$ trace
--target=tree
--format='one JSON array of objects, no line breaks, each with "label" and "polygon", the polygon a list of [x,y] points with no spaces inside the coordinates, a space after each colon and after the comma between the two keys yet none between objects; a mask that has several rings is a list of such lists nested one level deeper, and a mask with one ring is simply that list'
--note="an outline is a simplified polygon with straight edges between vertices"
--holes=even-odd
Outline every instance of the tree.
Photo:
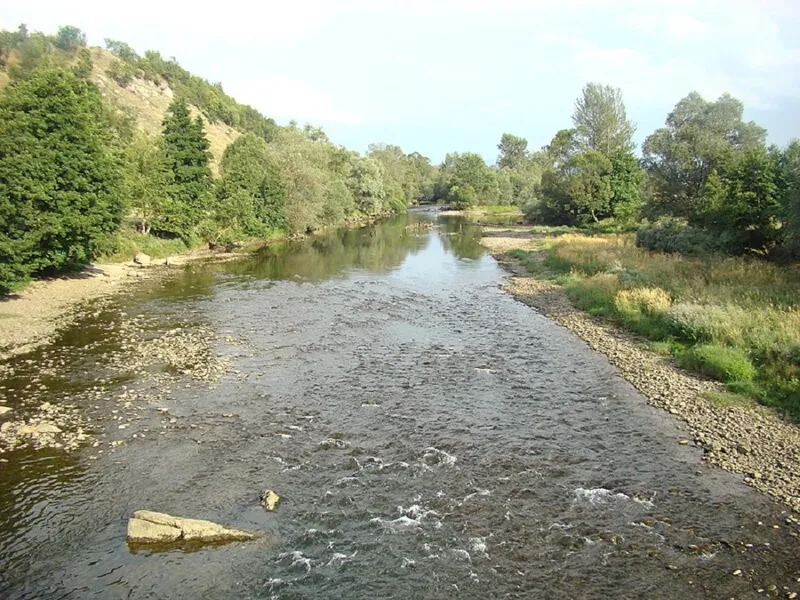
[{"label": "tree", "polygon": [[134,51],[132,47],[125,43],[113,39],[105,38],[105,43],[106,47],[113,55],[126,62],[133,63],[137,63],[140,59],[139,55]]},{"label": "tree", "polygon": [[779,174],[781,183],[779,187],[782,209],[782,218],[786,226],[786,241],[789,248],[796,256],[800,257],[800,141],[795,139],[790,142],[786,149],[782,152],[779,166],[780,170]]},{"label": "tree", "polygon": [[84,47],[79,50],[77,56],[77,60],[72,69],[76,76],[87,81],[91,74],[93,69],[93,63],[89,49]]},{"label": "tree", "polygon": [[499,154],[497,160],[497,167],[504,168],[518,169],[522,167],[529,157],[527,149],[528,142],[525,138],[519,137],[509,133],[504,133],[498,146]]},{"label": "tree", "polygon": [[629,153],[617,153],[611,157],[611,172],[609,178],[609,182],[612,194],[612,208],[613,216],[622,221],[633,221],[638,215],[642,203],[641,190],[644,173],[637,158]]},{"label": "tree", "polygon": [[124,189],[130,213],[136,220],[137,230],[143,234],[149,234],[154,225],[158,229],[162,229],[166,226],[160,224],[168,210],[170,199],[168,194],[170,178],[160,140],[143,133],[137,133],[125,150],[124,159]]},{"label": "tree", "polygon": [[63,26],[59,28],[55,38],[55,46],[60,49],[66,51],[73,51],[85,46],[87,42],[85,33],[78,28],[73,26]]},{"label": "tree", "polygon": [[643,146],[643,165],[647,173],[652,194],[647,210],[654,216],[665,214],[686,218],[691,222],[703,220],[699,204],[707,179],[714,170],[719,170],[736,153],[765,145],[766,131],[754,123],[742,121],[743,104],[728,94],[724,94],[715,102],[707,102],[697,92],[692,92],[677,104],[666,120],[666,126],[647,137]]},{"label": "tree", "polygon": [[447,199],[451,206],[458,209],[463,209],[475,205],[477,202],[477,196],[473,187],[468,184],[456,184],[450,188]]},{"label": "tree", "polygon": [[89,262],[99,249],[107,247],[110,234],[119,226],[122,216],[119,169],[110,147],[110,133],[104,118],[102,99],[96,87],[63,70],[41,70],[9,87],[0,99],[0,254],[0,289],[7,291],[31,275],[47,270],[61,270]]},{"label": "tree", "polygon": [[596,222],[603,218],[610,216],[613,193],[610,182],[610,175],[612,167],[611,161],[600,152],[595,150],[588,150],[578,154],[573,158],[572,167],[574,174],[570,179],[570,197],[578,215],[588,215]]},{"label": "tree", "polygon": [[607,85],[589,83],[584,87],[582,95],[576,102],[573,119],[577,140],[582,148],[599,152],[608,158],[619,152],[630,153],[634,147],[632,139],[636,126],[627,118],[621,90]]},{"label": "tree", "polygon": [[463,188],[469,187],[475,196],[473,204],[488,204],[496,200],[497,192],[497,184],[496,177],[493,171],[478,153],[448,153],[440,168],[441,175],[448,188],[447,194],[449,197],[449,189],[455,186]]},{"label": "tree", "polygon": [[220,164],[221,179],[217,187],[217,213],[222,225],[236,233],[248,236],[262,236],[273,230],[284,226],[283,207],[285,199],[285,193],[278,168],[270,154],[267,144],[263,139],[251,134],[246,134],[239,137],[226,148]]},{"label": "tree", "polygon": [[163,124],[163,141],[166,163],[170,176],[169,194],[171,201],[162,223],[163,230],[185,238],[191,235],[193,227],[203,218],[209,207],[211,180],[209,144],[204,134],[201,117],[192,120],[186,102],[180,99],[175,99],[170,106]]},{"label": "tree", "polygon": [[379,213],[384,207],[383,200],[386,196],[386,190],[384,184],[384,170],[382,164],[373,158],[354,157],[350,183],[357,207],[363,214],[372,215]]}]

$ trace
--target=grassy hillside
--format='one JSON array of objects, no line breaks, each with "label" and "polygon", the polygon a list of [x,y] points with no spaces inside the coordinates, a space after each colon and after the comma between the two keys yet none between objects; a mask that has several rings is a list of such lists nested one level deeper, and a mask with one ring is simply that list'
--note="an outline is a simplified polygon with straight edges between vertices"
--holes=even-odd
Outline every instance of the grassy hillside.
[{"label": "grassy hillside", "polygon": [[[135,75],[124,87],[108,74],[108,70],[117,59],[105,49],[94,47],[90,48],[93,66],[91,79],[99,88],[103,96],[111,101],[117,107],[135,118],[138,127],[145,132],[156,135],[160,133],[167,110],[175,95],[168,82],[162,78],[159,83]],[[222,122],[211,122],[204,114],[205,134],[210,143],[212,158],[211,166],[213,174],[218,175],[219,163],[226,147],[242,133]],[[189,103],[194,116],[203,114],[199,107]]]}]

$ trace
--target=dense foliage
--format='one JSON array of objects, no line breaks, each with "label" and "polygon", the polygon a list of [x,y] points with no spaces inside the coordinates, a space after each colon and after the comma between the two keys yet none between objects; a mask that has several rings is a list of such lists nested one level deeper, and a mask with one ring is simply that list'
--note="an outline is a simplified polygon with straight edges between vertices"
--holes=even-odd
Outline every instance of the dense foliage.
[{"label": "dense foliage", "polygon": [[42,70],[10,87],[0,98],[0,290],[5,291],[34,274],[49,270],[65,269],[88,262],[96,252],[108,245],[109,235],[117,229],[123,213],[119,190],[120,175],[117,160],[112,151],[112,142],[99,91],[67,70]]}]

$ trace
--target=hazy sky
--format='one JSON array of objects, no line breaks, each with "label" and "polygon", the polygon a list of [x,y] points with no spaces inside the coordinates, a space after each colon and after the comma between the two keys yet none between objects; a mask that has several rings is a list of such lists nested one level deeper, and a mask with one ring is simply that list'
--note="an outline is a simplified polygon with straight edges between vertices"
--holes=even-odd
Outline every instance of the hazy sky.
[{"label": "hazy sky", "polygon": [[675,103],[693,89],[711,100],[727,90],[745,102],[745,115],[768,128],[771,141],[783,144],[800,133],[800,0],[547,0],[260,0],[180,3],[163,0],[143,0],[126,4],[78,0],[31,0],[0,7],[0,27],[12,28],[25,21],[29,28],[53,33],[59,25],[73,24],[87,32],[91,44],[102,45],[105,36],[127,42],[140,52],[150,48],[177,59],[185,68],[212,81],[220,81],[231,95],[283,123],[292,119],[322,125],[335,142],[363,151],[370,142],[382,141],[425,153],[438,163],[447,151],[479,151],[493,163],[499,138],[504,131],[527,137],[534,149],[546,144],[557,130],[569,126],[574,100],[588,80],[622,87],[630,116],[638,125],[637,142],[661,125]]}]

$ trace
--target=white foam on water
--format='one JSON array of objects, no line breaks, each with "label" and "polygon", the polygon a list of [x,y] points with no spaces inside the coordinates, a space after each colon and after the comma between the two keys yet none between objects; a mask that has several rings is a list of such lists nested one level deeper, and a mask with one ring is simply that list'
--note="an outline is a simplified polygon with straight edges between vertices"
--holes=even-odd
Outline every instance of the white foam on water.
[{"label": "white foam on water", "polygon": [[644,499],[634,495],[632,499],[639,504],[644,507],[650,509],[655,508],[654,502],[657,492],[653,492],[653,493],[649,499]]},{"label": "white foam on water", "polygon": [[293,551],[291,552],[283,553],[278,556],[278,559],[290,558],[293,560],[289,567],[303,567],[308,574],[312,569],[312,564],[311,559],[304,556],[301,551]]},{"label": "white foam on water", "polygon": [[431,515],[436,516],[440,516],[435,510],[422,508],[419,504],[415,504],[407,508],[400,506],[397,507],[398,512],[415,520],[421,521]]},{"label": "white foam on water", "polygon": [[476,497],[490,496],[491,491],[486,489],[480,489],[464,497],[459,505],[461,505],[470,500]]},{"label": "white foam on water", "polygon": [[287,428],[291,430],[298,431],[303,431],[305,430],[301,427],[296,425],[289,425]]},{"label": "white foam on water", "polygon": [[403,569],[416,566],[416,561],[408,558],[404,556],[401,566],[402,570]]},{"label": "white foam on water", "polygon": [[610,500],[618,499],[625,500],[630,500],[630,497],[622,493],[614,493],[607,489],[603,488],[595,488],[591,489],[577,488],[574,492],[576,500],[583,500],[587,501],[592,505],[604,504]]},{"label": "white foam on water", "polygon": [[432,462],[439,465],[450,466],[454,465],[457,461],[457,457],[446,452],[447,451],[440,450],[434,447],[429,447],[424,449],[422,458],[427,462]]},{"label": "white foam on water", "polygon": [[396,519],[390,520],[377,517],[370,520],[370,523],[374,523],[383,529],[386,529],[394,533],[405,530],[412,530],[421,527],[421,522],[416,519],[412,519],[407,516],[402,516]]},{"label": "white foam on water", "polygon": [[486,543],[485,538],[478,537],[474,537],[469,539],[469,545],[470,551],[474,554],[480,555],[485,558],[488,558],[487,547]]},{"label": "white foam on water", "polygon": [[474,585],[480,583],[480,581],[477,574],[474,572],[470,572],[470,579]]},{"label": "white foam on water", "polygon": [[346,476],[348,477],[343,477],[336,481],[334,485],[338,487],[346,485],[349,483],[359,483],[360,485],[360,481],[357,477],[351,476]]},{"label": "white foam on water", "polygon": [[548,530],[557,529],[563,530],[567,530],[573,528],[573,524],[552,523],[548,528]]},{"label": "white foam on water", "polygon": [[357,549],[353,554],[349,555],[341,553],[334,553],[332,557],[326,565],[329,566],[338,564],[342,564],[347,561],[353,559],[358,553]]},{"label": "white foam on water", "polygon": [[459,559],[463,559],[471,564],[472,562],[471,555],[467,550],[461,549],[454,549],[450,552]]},{"label": "white foam on water", "polygon": [[276,436],[281,438],[284,439],[292,439],[293,436],[289,434],[283,433],[277,433]]},{"label": "white foam on water", "polygon": [[322,447],[325,449],[335,448],[338,449],[343,449],[347,448],[351,445],[350,442],[338,439],[329,438],[318,443],[318,446]]}]

